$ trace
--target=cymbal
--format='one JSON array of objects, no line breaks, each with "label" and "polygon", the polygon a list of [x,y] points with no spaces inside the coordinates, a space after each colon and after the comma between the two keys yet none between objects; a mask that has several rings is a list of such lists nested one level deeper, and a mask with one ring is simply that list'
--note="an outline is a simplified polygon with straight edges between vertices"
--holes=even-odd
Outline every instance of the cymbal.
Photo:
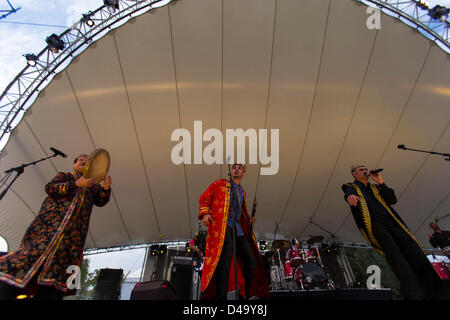
[{"label": "cymbal", "polygon": [[322,236],[311,236],[310,239],[307,240],[307,244],[310,245],[311,245],[315,243],[320,242],[322,241],[324,237]]},{"label": "cymbal", "polygon": [[289,241],[285,240],[274,240],[272,244],[272,250],[275,249],[279,248],[282,249],[288,249],[290,248],[290,244]]}]

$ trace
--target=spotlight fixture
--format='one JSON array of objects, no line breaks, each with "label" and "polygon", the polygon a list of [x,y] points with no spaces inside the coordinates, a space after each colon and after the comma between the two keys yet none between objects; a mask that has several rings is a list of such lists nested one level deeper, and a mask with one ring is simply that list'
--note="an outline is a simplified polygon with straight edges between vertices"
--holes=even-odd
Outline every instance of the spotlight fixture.
[{"label": "spotlight fixture", "polygon": [[421,1],[416,1],[417,5],[421,8],[427,10],[429,9],[429,5],[424,1],[420,0]]},{"label": "spotlight fixture", "polygon": [[159,251],[159,246],[157,245],[152,245],[151,248],[151,255],[154,256],[158,255]]},{"label": "spotlight fixture", "polygon": [[260,240],[259,242],[259,246],[260,250],[264,251],[265,250],[267,249],[266,241],[264,240]]},{"label": "spotlight fixture", "polygon": [[160,245],[158,249],[159,253],[158,254],[164,255],[167,251],[167,245]]},{"label": "spotlight fixture", "polygon": [[428,14],[432,19],[439,20],[444,23],[447,19],[449,14],[449,9],[440,5],[436,5],[436,6],[431,9],[430,9]]},{"label": "spotlight fixture", "polygon": [[23,56],[26,58],[28,65],[33,67],[36,66],[38,58],[36,55],[32,54],[28,53],[30,54],[24,54]]},{"label": "spotlight fixture", "polygon": [[104,6],[105,4],[108,8],[108,12],[109,10],[110,14],[114,14],[116,10],[119,10],[119,4],[118,0],[104,0]]},{"label": "spotlight fixture", "polygon": [[46,41],[49,47],[49,50],[53,52],[53,53],[57,53],[60,51],[58,50],[63,50],[65,45],[64,46],[64,42],[55,34],[52,34],[46,38]]},{"label": "spotlight fixture", "polygon": [[92,19],[90,13],[86,14],[82,14],[83,18],[82,17],[81,22],[85,23],[87,25],[92,28],[95,24],[95,23]]}]

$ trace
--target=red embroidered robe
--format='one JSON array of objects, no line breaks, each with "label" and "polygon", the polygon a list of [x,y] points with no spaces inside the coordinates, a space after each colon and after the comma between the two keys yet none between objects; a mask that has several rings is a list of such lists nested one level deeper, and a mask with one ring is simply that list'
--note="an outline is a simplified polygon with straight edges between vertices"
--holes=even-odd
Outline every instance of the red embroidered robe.
[{"label": "red embroidered robe", "polygon": [[[202,298],[209,298],[215,296],[215,271],[220,258],[223,247],[229,212],[231,185],[229,181],[222,179],[212,183],[200,197],[199,202],[199,221],[206,214],[210,214],[213,221],[208,225],[207,239],[204,263],[201,282]],[[252,235],[252,240],[250,243],[250,247],[256,262],[256,268],[252,280],[249,295],[265,298],[269,298],[269,290],[268,277],[265,271],[254,235]],[[240,222],[243,230],[246,237],[248,237],[250,218],[247,211],[246,193],[243,189],[244,197],[244,201],[242,205],[243,213],[240,218]],[[238,282],[239,290],[242,296],[245,297],[245,283],[242,271],[242,262],[239,256],[237,262]],[[230,268],[228,286],[228,291],[235,290],[234,262],[232,258]]]}]

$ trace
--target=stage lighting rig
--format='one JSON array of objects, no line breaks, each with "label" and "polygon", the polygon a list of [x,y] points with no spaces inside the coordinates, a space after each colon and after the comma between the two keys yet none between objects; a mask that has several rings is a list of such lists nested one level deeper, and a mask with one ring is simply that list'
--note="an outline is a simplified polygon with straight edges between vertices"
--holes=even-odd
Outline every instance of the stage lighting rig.
[{"label": "stage lighting rig", "polygon": [[151,248],[151,255],[153,256],[157,256],[159,253],[159,246],[157,245],[152,245]]},{"label": "stage lighting rig", "polygon": [[164,255],[167,251],[167,245],[160,245],[158,249],[159,253],[158,254]]},{"label": "stage lighting rig", "polygon": [[110,14],[114,14],[116,10],[119,10],[119,1],[117,0],[104,0],[104,5],[106,5]]},{"label": "stage lighting rig", "polygon": [[420,0],[421,1],[415,1],[418,7],[423,8],[421,9],[427,10],[429,9],[429,5],[424,1]]},{"label": "stage lighting rig", "polygon": [[92,20],[91,16],[91,12],[90,12],[86,14],[82,14],[82,17],[81,22],[85,23],[87,25],[92,28],[95,24],[96,23]]},{"label": "stage lighting rig", "polygon": [[428,14],[432,19],[439,20],[444,23],[447,19],[449,14],[449,9],[440,5],[436,5],[436,6],[431,9],[430,9]]},{"label": "stage lighting rig", "polygon": [[263,251],[267,249],[267,242],[264,240],[260,240],[259,243],[259,248],[262,252]]},{"label": "stage lighting rig", "polygon": [[28,53],[30,54],[24,54],[23,56],[26,58],[27,62],[28,65],[33,67],[36,66],[38,58],[36,55],[32,54]]},{"label": "stage lighting rig", "polygon": [[63,50],[65,45],[63,41],[55,34],[52,34],[46,38],[46,41],[48,45],[50,51],[54,53],[58,53],[60,51],[58,50]]}]

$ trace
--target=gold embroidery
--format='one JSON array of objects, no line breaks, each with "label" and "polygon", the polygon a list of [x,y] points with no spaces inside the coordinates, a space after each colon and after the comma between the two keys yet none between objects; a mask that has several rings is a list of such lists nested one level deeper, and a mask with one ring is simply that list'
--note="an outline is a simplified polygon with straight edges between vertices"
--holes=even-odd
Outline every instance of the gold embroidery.
[{"label": "gold embroidery", "polygon": [[381,246],[376,239],[372,231],[371,220],[367,204],[361,190],[360,189],[357,185],[353,184],[353,186],[357,192],[360,199],[360,205],[363,221],[367,231],[367,234],[363,232],[363,235],[378,251],[384,255],[384,253],[382,253]]},{"label": "gold embroidery", "polygon": [[385,202],[384,200],[379,193],[378,189],[373,185],[371,185],[371,187],[376,198],[386,209],[395,220],[401,227],[417,244],[421,249],[421,247],[417,241],[407,228],[401,222],[393,213],[389,207]]}]

